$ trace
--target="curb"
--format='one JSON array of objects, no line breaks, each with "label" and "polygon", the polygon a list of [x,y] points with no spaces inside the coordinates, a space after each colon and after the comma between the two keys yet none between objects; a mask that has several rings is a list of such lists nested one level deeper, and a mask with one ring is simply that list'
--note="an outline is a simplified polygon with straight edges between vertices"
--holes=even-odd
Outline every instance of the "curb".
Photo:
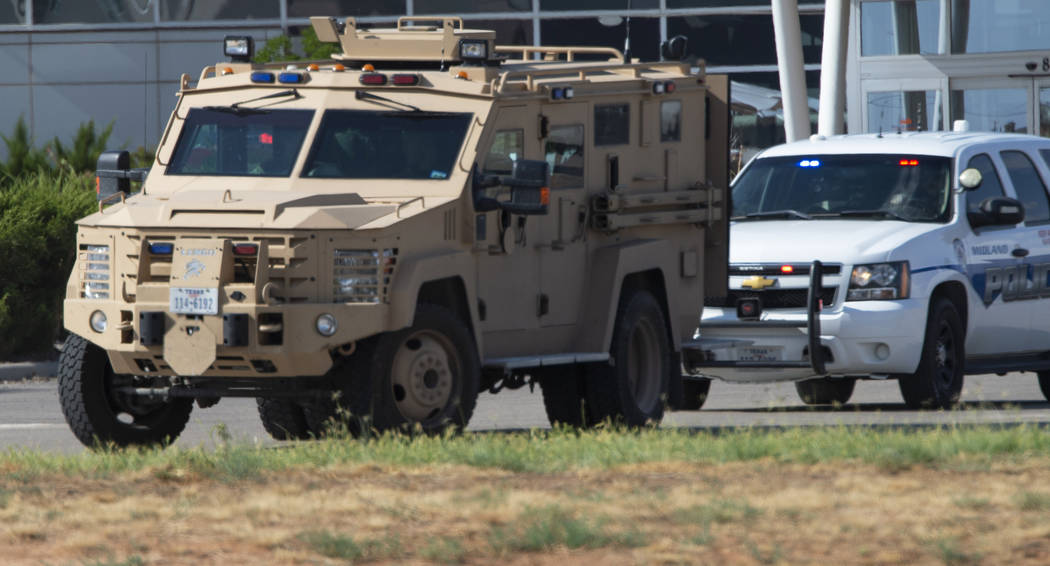
[{"label": "curb", "polygon": [[55,377],[57,374],[58,361],[44,361],[42,362],[30,362],[0,363],[0,382],[19,381],[34,377]]}]

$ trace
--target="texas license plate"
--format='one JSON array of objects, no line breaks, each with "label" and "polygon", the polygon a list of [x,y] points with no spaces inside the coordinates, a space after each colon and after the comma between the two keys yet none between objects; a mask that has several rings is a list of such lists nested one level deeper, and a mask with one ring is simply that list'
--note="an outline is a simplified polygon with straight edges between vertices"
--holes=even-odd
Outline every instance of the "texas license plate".
[{"label": "texas license plate", "polygon": [[173,313],[199,315],[214,315],[218,313],[218,288],[197,288],[171,287],[169,296],[170,300],[169,310]]},{"label": "texas license plate", "polygon": [[751,362],[766,362],[781,361],[783,353],[783,348],[779,346],[759,347],[749,347],[737,348],[736,352],[738,361]]}]

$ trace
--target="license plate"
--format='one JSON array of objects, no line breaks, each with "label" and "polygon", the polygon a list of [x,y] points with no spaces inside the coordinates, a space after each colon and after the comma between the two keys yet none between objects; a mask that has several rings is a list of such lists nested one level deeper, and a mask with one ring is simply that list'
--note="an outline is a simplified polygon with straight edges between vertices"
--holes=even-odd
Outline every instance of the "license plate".
[{"label": "license plate", "polygon": [[213,315],[218,314],[218,288],[197,288],[171,287],[170,292],[170,312],[182,314],[205,315]]},{"label": "license plate", "polygon": [[738,361],[751,362],[765,362],[780,361],[782,358],[783,348],[779,346],[773,346],[771,347],[749,347],[737,348],[736,352]]}]

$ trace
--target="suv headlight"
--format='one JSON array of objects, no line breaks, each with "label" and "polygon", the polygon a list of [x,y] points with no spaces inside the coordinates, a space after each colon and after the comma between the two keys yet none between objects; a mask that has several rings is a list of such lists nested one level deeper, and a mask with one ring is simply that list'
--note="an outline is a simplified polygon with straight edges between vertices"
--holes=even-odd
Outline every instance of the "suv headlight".
[{"label": "suv headlight", "polygon": [[846,301],[901,299],[908,298],[910,289],[910,274],[908,261],[855,265],[852,271]]}]

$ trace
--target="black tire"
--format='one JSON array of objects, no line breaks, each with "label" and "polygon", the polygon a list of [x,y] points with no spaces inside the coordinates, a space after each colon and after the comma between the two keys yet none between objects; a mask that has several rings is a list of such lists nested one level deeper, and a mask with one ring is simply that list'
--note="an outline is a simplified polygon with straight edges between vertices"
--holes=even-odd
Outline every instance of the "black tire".
[{"label": "black tire", "polygon": [[1045,398],[1050,402],[1050,371],[1041,371],[1037,373],[1039,386]]},{"label": "black tire", "polygon": [[830,378],[824,377],[795,382],[796,389],[801,400],[808,405],[842,405],[847,403],[853,394],[856,382],[856,378]]},{"label": "black tire", "polygon": [[266,431],[276,440],[305,440],[313,437],[311,429],[306,419],[304,408],[298,403],[292,400],[283,399],[256,398],[259,416]]},{"label": "black tire", "polygon": [[682,380],[683,395],[682,402],[678,409],[682,411],[693,411],[700,410],[706,401],[711,385],[711,379],[705,378],[697,378],[683,375]]},{"label": "black tire", "polygon": [[586,402],[586,370],[584,365],[565,365],[543,369],[539,382],[546,412],[549,421],[552,426],[560,424],[575,427],[581,427],[592,426],[595,422],[592,412]]},{"label": "black tire", "polygon": [[58,377],[59,395],[63,413],[75,437],[88,447],[95,448],[111,445],[119,446],[168,444],[176,439],[187,423],[193,407],[191,398],[163,401],[125,395],[115,391],[118,386],[132,383],[133,377],[114,374],[107,355],[102,349],[77,335],[69,334],[59,360]]},{"label": "black tire", "polygon": [[963,385],[965,357],[964,330],[956,308],[948,299],[938,298],[932,304],[929,312],[921,358],[916,372],[911,375],[901,376],[898,381],[903,398],[908,407],[913,409],[930,408],[949,408],[958,402]]},{"label": "black tire", "polygon": [[634,426],[657,424],[662,420],[672,367],[676,372],[680,370],[672,362],[672,351],[662,308],[654,296],[646,290],[634,292],[621,301],[613,333],[610,364],[596,364],[589,369],[586,390],[587,403],[592,407],[594,418],[598,421],[608,420]]},{"label": "black tire", "polygon": [[428,434],[439,433],[451,427],[461,429],[467,426],[474,410],[480,386],[480,363],[473,337],[464,323],[444,307],[421,303],[417,308],[413,325],[401,331],[386,333],[360,343],[357,350],[340,369],[341,394],[337,402],[324,400],[308,405],[306,412],[308,424],[315,426],[334,416],[346,424],[350,434],[359,435],[372,431],[402,430],[408,432],[421,431]]}]

